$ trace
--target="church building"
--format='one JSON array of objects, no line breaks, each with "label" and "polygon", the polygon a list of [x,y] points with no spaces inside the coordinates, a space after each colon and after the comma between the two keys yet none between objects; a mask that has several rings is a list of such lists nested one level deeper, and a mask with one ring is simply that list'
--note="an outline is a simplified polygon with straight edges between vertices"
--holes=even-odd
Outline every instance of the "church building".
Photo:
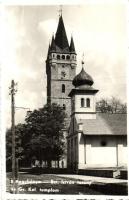
[{"label": "church building", "polygon": [[121,167],[123,168],[127,166],[127,133],[126,114],[96,113],[96,97],[98,90],[93,88],[93,84],[94,82],[91,76],[85,72],[83,65],[82,70],[73,80],[74,89],[72,89],[68,96],[71,98],[71,120],[68,137],[67,138],[68,146],[67,144],[68,167],[74,170],[79,169],[95,168],[116,167]]},{"label": "church building", "polygon": [[76,76],[76,69],[77,63],[76,59],[77,54],[76,53],[73,38],[72,36],[69,44],[67,37],[63,20],[62,14],[61,13],[59,20],[57,29],[56,34],[52,36],[51,44],[49,45],[47,58],[46,61],[47,87],[47,103],[55,103],[60,104],[67,114],[66,125],[64,132],[65,137],[67,141],[67,167],[71,169],[85,169],[91,167],[125,167],[127,163],[127,133],[126,114],[121,114],[99,113],[96,112],[96,96],[99,90],[93,88],[93,84],[94,82],[91,76],[86,73],[84,69],[84,63],[82,63],[82,69],[80,73]]}]

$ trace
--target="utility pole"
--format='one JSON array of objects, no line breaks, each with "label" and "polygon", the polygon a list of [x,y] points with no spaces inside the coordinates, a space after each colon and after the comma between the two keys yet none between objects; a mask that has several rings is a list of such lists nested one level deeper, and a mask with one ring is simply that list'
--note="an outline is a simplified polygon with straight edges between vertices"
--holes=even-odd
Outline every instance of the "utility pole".
[{"label": "utility pole", "polygon": [[14,97],[17,91],[15,88],[15,86],[18,84],[13,81],[15,80],[12,80],[11,83],[11,87],[8,89],[10,89],[11,101],[11,119],[12,127],[11,125],[12,135],[12,181],[13,181],[12,185],[12,189],[14,194],[17,192],[16,189],[16,175],[17,177],[16,172],[16,161],[15,148],[15,144],[16,146],[15,141],[15,99]]}]

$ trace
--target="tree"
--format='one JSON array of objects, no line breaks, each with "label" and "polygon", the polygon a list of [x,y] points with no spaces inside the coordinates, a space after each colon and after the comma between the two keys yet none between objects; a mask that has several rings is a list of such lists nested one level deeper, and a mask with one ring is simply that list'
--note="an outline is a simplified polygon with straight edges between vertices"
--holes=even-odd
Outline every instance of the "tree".
[{"label": "tree", "polygon": [[26,151],[30,157],[35,156],[41,162],[42,160],[47,161],[48,165],[48,167],[51,167],[51,161],[54,160],[60,160],[61,156],[62,156],[64,147],[63,136],[63,131],[65,124],[65,117],[66,117],[65,113],[62,108],[58,105],[57,104],[53,104],[51,105],[45,105],[44,108],[38,109],[40,110],[35,110],[27,115],[25,121],[26,121],[26,125],[27,131],[29,134],[29,136],[31,132],[30,140],[26,143],[25,147]]},{"label": "tree", "polygon": [[[17,159],[22,160],[24,157],[24,150],[22,144],[22,139],[24,134],[25,126],[24,124],[19,124],[15,126],[15,139],[16,147],[15,145],[16,158],[19,158]],[[9,169],[11,167],[10,164],[11,166],[12,158],[12,134],[11,129],[7,129],[6,134],[6,162],[8,167],[9,165]]]},{"label": "tree", "polygon": [[126,103],[123,103],[120,101],[121,100],[115,97],[113,97],[110,99],[111,111],[113,113],[127,113],[127,108]]},{"label": "tree", "polygon": [[108,100],[103,98],[101,100],[96,103],[96,107],[97,111],[104,113],[108,112],[109,110]]},{"label": "tree", "polygon": [[[54,104],[50,105],[45,105],[44,108],[41,108],[32,112],[27,113],[27,115],[25,119],[25,124],[19,124],[15,126],[16,144],[16,157],[22,161],[26,162],[30,164],[32,161],[34,157],[40,161],[41,162],[42,160],[47,161],[48,165],[48,167],[51,167],[51,162],[52,160],[56,160],[58,161],[62,157],[64,150],[63,134],[63,130],[65,125],[65,117],[66,117],[65,113],[62,108],[58,105],[57,104]],[[11,161],[12,157],[12,136],[11,129],[8,129],[6,133],[6,151],[7,163]]]},{"label": "tree", "polygon": [[120,100],[120,99],[117,98],[112,96],[110,99],[103,98],[99,100],[96,104],[96,108],[98,112],[107,113],[113,113],[111,114],[116,113],[127,113],[127,107],[126,103],[122,103]]},{"label": "tree", "polygon": [[125,103],[121,104],[121,108],[120,112],[123,113],[127,113],[127,105],[128,104]]}]

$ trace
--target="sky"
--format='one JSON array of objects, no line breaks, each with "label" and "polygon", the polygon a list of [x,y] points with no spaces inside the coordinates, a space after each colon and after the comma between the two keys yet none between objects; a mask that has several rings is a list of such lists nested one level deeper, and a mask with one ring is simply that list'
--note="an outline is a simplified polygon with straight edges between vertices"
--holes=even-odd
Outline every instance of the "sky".
[{"label": "sky", "polygon": [[[21,6],[23,5],[13,6],[5,6],[2,15],[2,28],[3,32],[2,43],[2,63],[4,75],[5,104],[6,112],[6,124],[9,128],[11,121],[10,109],[11,107],[11,102],[9,94],[9,88],[12,79],[18,83],[17,90],[18,90],[15,96],[15,105],[18,107],[30,108],[30,110],[38,109],[46,104],[46,87],[47,85],[45,60],[47,55],[48,47],[50,41],[53,33],[56,33],[59,17],[59,13],[60,5]],[[126,102],[126,78],[127,56],[127,17],[126,6],[125,4],[117,3],[104,4],[73,5],[63,5],[62,12],[63,18],[68,39],[69,42],[72,34],[77,54],[77,66],[76,73],[79,73],[81,69],[81,63],[83,52],[84,54],[84,67],[87,73],[91,75],[94,80],[94,88],[99,89],[97,96],[97,101],[101,98],[109,98],[112,96],[119,98],[122,102]],[[16,109],[15,115],[16,119],[16,123],[23,122],[26,114],[26,109]]]}]

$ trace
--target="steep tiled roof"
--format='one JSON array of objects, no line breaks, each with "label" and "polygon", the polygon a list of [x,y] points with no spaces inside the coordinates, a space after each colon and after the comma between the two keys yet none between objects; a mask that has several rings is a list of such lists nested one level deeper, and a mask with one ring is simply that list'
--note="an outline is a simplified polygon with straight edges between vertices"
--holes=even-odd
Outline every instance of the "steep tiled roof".
[{"label": "steep tiled roof", "polygon": [[69,53],[69,49],[67,47],[63,49],[62,49],[57,46],[56,47],[56,53]]},{"label": "steep tiled roof", "polygon": [[59,21],[57,30],[55,38],[55,43],[59,48],[63,49],[68,48],[69,50],[69,46],[67,37],[65,29],[63,20],[62,15],[61,15],[59,19]]},{"label": "steep tiled roof", "polygon": [[[81,121],[83,124],[83,133],[86,135],[126,135],[127,133],[127,115],[125,114],[115,114],[101,113],[97,113],[96,119],[85,119],[81,120]],[[79,124],[80,121],[78,120],[77,120]]]},{"label": "steep tiled roof", "polygon": [[55,52],[56,51],[56,47],[54,37],[53,35],[52,38],[50,50]]},{"label": "steep tiled roof", "polygon": [[48,58],[50,51],[50,42],[49,44],[47,56],[47,58]]},{"label": "steep tiled roof", "polygon": [[70,48],[69,48],[71,53],[76,53],[74,44],[73,37],[71,37]]}]

